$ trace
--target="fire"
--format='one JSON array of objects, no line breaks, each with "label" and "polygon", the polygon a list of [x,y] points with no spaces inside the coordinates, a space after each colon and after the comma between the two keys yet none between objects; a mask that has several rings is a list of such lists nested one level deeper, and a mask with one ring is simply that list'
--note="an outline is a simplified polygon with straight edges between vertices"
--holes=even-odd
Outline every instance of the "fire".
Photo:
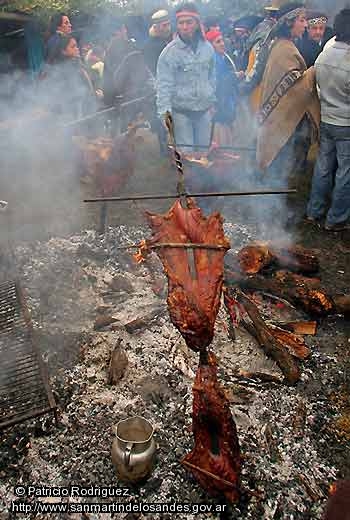
[{"label": "fire", "polygon": [[329,494],[332,496],[336,493],[337,489],[338,485],[337,487],[337,482],[332,483],[329,487]]},{"label": "fire", "polygon": [[133,257],[136,263],[141,263],[145,261],[150,251],[146,240],[144,239],[138,244],[139,248],[138,250],[133,256]]}]

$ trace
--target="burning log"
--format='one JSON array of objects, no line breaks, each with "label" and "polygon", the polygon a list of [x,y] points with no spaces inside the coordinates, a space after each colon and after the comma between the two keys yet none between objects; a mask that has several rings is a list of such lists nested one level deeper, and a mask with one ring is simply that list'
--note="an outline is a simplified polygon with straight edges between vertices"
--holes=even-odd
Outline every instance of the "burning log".
[{"label": "burning log", "polygon": [[291,355],[299,359],[307,359],[310,355],[310,350],[306,345],[304,339],[291,332],[270,324],[269,328],[275,338],[281,343],[285,345]]},{"label": "burning log", "polygon": [[296,322],[291,322],[281,323],[277,324],[283,329],[288,330],[296,334],[301,335],[315,335],[317,330],[317,322],[315,321],[294,321]]},{"label": "burning log", "polygon": [[255,274],[261,271],[265,267],[272,263],[273,258],[270,252],[267,244],[261,243],[255,243],[245,247],[239,251],[237,255],[239,260],[240,268],[244,273],[249,274]]},{"label": "burning log", "polygon": [[307,250],[300,246],[286,247],[280,247],[271,245],[271,253],[273,256],[277,265],[282,268],[299,273],[312,274],[319,271],[319,261],[314,252]]},{"label": "burning log", "polygon": [[321,280],[319,278],[315,278],[307,277],[283,270],[279,270],[274,274],[274,278],[282,283],[289,285],[304,286],[315,288],[319,288],[321,284]]},{"label": "burning log", "polygon": [[214,354],[209,353],[206,362],[200,362],[193,388],[193,431],[195,443],[193,451],[182,459],[182,464],[189,470],[204,489],[211,495],[218,496],[223,495],[231,502],[237,502],[239,498],[239,479],[241,463],[238,438],[235,424],[230,411],[230,407],[224,391],[219,384],[217,378],[217,366]]},{"label": "burning log", "polygon": [[[238,295],[238,301],[242,304],[253,324],[255,335],[259,343],[269,357],[270,357],[275,361],[282,371],[288,384],[294,384],[300,379],[300,370],[297,362],[294,357],[290,354],[285,346],[281,341],[279,337],[275,336],[275,331],[266,324],[262,318],[255,304],[246,296],[241,291]],[[293,343],[288,343],[289,348],[293,348]],[[300,349],[301,345],[294,345],[294,347]],[[285,335],[284,337],[289,341],[289,339]],[[295,350],[293,350],[294,356],[295,354]]]},{"label": "burning log", "polygon": [[[230,246],[223,232],[223,221],[218,213],[205,217],[192,199],[188,199],[188,208],[183,208],[177,200],[166,215],[156,215],[148,213],[148,219],[153,232],[153,236],[144,247],[154,247],[158,242],[165,245],[156,251],[161,260],[168,279],[168,296],[167,301],[171,321],[184,337],[188,347],[195,351],[204,351],[213,339],[215,321],[219,309],[223,277],[223,261],[225,253]],[[194,243],[199,246],[192,250],[186,249],[188,245]],[[172,244],[181,245],[173,248]],[[214,247],[208,249],[208,244]]]},{"label": "burning log", "polygon": [[[294,333],[284,329],[275,324],[265,325],[269,331],[280,343],[286,347],[292,356],[301,359],[305,359],[311,354],[303,339],[299,337]],[[253,324],[244,319],[243,315],[246,310],[229,292],[229,291],[225,286],[224,291],[224,302],[231,320],[232,326],[237,328],[241,322],[245,329],[256,339],[260,341],[259,336],[256,330],[256,324]]]},{"label": "burning log", "polygon": [[263,270],[264,268],[273,264],[286,269],[300,273],[309,274],[316,273],[319,269],[319,263],[317,258],[314,253],[299,246],[291,247],[284,247],[262,242],[256,242],[241,249],[237,255],[239,260],[241,271],[247,274],[256,274]]},{"label": "burning log", "polygon": [[312,316],[325,316],[337,312],[341,313],[345,312],[349,301],[348,297],[336,297],[337,305],[335,304],[335,300],[323,290],[292,284],[288,285],[274,278],[266,278],[260,275],[246,277],[240,277],[236,280],[226,280],[226,283],[238,285],[240,288],[252,291],[257,291],[266,292],[286,300],[295,306],[299,307]]}]

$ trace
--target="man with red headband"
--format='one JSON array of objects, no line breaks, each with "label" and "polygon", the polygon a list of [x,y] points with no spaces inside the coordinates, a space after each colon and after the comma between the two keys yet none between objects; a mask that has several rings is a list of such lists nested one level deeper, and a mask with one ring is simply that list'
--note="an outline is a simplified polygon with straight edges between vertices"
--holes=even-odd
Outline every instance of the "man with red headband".
[{"label": "man with red headband", "polygon": [[210,141],[213,111],[213,107],[216,100],[215,93],[215,69],[214,50],[211,44],[204,39],[199,12],[194,4],[188,3],[178,8],[176,12],[177,34],[173,41],[166,46],[159,57],[157,69],[157,108],[159,116],[163,119],[167,111],[171,112],[174,122],[176,143],[188,145],[183,149],[187,153],[191,152],[199,145],[210,146]]}]

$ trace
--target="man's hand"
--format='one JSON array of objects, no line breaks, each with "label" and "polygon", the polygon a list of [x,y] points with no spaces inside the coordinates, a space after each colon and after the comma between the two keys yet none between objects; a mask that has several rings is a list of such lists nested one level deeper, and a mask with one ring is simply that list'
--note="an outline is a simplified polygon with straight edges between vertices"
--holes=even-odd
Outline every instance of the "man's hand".
[{"label": "man's hand", "polygon": [[[166,123],[167,113],[165,113],[160,116],[160,119],[163,126],[167,132],[169,131]],[[170,110],[169,113],[171,114]]]}]

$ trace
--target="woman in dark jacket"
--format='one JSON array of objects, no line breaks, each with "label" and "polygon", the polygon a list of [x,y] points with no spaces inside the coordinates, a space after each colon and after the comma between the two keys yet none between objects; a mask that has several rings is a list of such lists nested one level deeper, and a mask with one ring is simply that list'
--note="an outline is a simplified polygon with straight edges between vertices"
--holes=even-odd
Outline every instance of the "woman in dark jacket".
[{"label": "woman in dark jacket", "polygon": [[97,97],[92,83],[89,76],[80,59],[80,52],[75,39],[71,36],[59,35],[56,42],[55,48],[51,50],[50,60],[47,68],[46,79],[43,85],[45,88],[45,93],[49,107],[65,120],[71,121],[85,116],[97,110]]},{"label": "woman in dark jacket", "polygon": [[206,33],[207,40],[213,45],[215,52],[216,84],[216,93],[217,101],[215,114],[213,120],[214,128],[213,139],[218,145],[232,146],[232,127],[236,114],[236,109],[238,90],[238,83],[236,67],[233,62],[225,52],[225,44],[223,36],[220,31],[213,30]]}]

